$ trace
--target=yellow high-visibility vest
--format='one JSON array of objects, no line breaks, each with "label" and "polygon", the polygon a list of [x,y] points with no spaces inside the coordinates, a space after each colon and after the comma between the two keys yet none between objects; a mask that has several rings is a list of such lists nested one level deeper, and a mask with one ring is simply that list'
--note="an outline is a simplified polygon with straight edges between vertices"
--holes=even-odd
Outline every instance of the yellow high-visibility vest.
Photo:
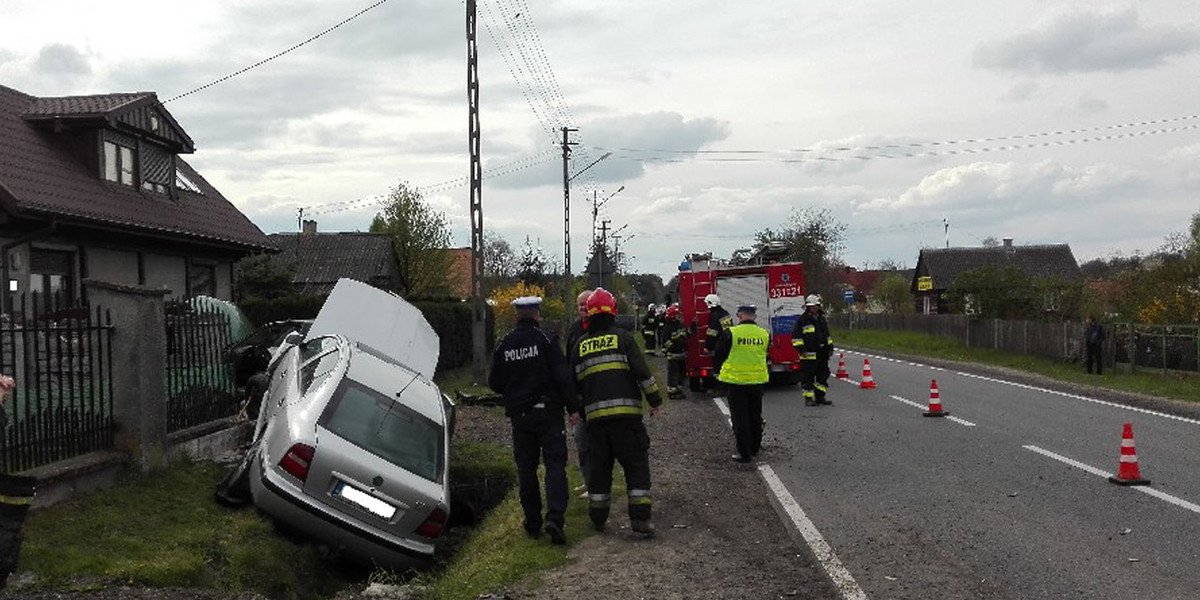
[{"label": "yellow high-visibility vest", "polygon": [[737,385],[747,385],[768,383],[769,375],[766,360],[770,336],[766,330],[753,323],[743,323],[729,329],[732,340],[729,356],[722,365],[718,378],[721,382]]}]

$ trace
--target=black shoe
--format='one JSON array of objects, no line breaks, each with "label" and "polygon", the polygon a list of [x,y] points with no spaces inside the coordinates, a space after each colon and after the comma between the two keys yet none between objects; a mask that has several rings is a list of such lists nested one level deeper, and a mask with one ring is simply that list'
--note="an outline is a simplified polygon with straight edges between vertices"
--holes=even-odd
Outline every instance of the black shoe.
[{"label": "black shoe", "polygon": [[753,461],[753,459],[749,457],[745,457],[738,454],[731,455],[731,459],[736,462],[745,464]]},{"label": "black shoe", "polygon": [[819,403],[825,405],[831,405],[833,404],[831,400],[826,399],[822,399]]},{"label": "black shoe", "polygon": [[654,537],[656,534],[656,528],[649,520],[631,520],[631,529],[635,532],[641,534],[646,537]]},{"label": "black shoe", "polygon": [[545,526],[545,530],[554,545],[565,545],[567,541],[566,537],[560,524],[553,522],[548,522]]},{"label": "black shoe", "polygon": [[593,529],[598,532],[604,532],[606,527],[606,523],[592,520]]},{"label": "black shoe", "polygon": [[535,525],[528,523],[524,523],[523,526],[527,535],[531,539],[538,539],[541,534],[541,524]]},{"label": "black shoe", "polygon": [[810,401],[806,400],[804,404],[806,405],[804,406],[817,406],[818,403],[814,401]]}]

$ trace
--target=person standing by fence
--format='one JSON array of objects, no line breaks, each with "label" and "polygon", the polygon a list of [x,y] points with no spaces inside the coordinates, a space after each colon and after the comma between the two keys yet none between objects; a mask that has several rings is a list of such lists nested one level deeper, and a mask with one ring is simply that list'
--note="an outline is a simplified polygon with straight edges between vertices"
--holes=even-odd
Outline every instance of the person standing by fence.
[{"label": "person standing by fence", "polygon": [[1106,334],[1103,326],[1099,324],[1094,316],[1089,315],[1086,320],[1084,332],[1085,360],[1087,374],[1093,374],[1093,363],[1095,367],[1095,374],[1102,375],[1103,357],[1103,346],[1106,339]]},{"label": "person standing by fence", "polygon": [[[0,589],[4,588],[9,574],[16,568],[21,547],[21,529],[27,512],[32,504],[35,493],[36,478],[30,477],[0,474]],[[0,374],[0,436],[7,432],[7,413],[3,408],[3,404],[15,387],[16,383],[12,377]]]}]

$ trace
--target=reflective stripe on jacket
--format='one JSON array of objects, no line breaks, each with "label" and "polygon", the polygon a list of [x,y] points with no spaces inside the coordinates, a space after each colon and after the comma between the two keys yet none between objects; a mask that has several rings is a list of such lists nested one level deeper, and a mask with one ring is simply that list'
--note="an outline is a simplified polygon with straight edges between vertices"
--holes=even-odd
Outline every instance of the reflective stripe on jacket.
[{"label": "reflective stripe on jacket", "polygon": [[728,341],[730,348],[727,357],[723,363],[718,377],[719,381],[735,385],[750,385],[766,383],[769,379],[767,364],[767,352],[770,336],[766,330],[751,321],[742,323],[730,329]]},{"label": "reflective stripe on jacket", "polygon": [[652,406],[659,406],[662,402],[658,387],[641,351],[637,346],[632,335],[625,330],[610,326],[606,329],[594,331],[590,330],[572,346],[569,359],[577,383],[576,387],[581,397],[586,419],[590,421],[618,417],[641,417],[644,398]]}]

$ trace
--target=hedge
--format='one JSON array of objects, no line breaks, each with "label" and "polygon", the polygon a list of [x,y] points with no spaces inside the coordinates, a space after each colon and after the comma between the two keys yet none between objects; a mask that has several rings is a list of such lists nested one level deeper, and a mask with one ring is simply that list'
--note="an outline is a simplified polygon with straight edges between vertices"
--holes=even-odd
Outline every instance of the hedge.
[{"label": "hedge", "polygon": [[[472,324],[473,318],[470,303],[448,299],[444,300],[417,300],[411,302],[425,317],[439,337],[440,346],[437,370],[451,369],[470,364],[473,355],[472,338]],[[275,321],[294,319],[312,319],[317,317],[326,297],[318,295],[292,295],[270,300],[257,297],[243,299],[239,305],[253,323],[258,326]],[[489,305],[485,317],[485,347],[490,350],[494,345],[494,312]]]}]

